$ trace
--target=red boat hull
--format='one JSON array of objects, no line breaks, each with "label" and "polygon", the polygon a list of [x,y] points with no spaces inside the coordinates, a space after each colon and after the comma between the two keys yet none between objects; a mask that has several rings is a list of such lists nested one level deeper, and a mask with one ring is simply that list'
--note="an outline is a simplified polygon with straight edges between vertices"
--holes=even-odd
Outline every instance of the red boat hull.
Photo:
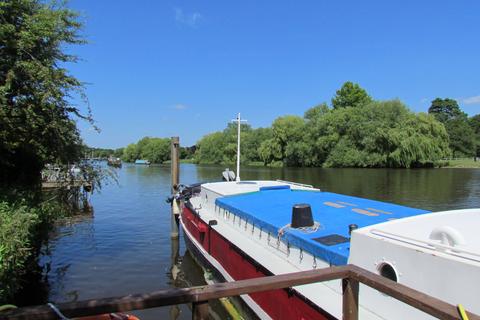
[{"label": "red boat hull", "polygon": [[[184,235],[197,246],[201,246],[209,255],[206,260],[213,258],[221,264],[225,271],[235,280],[240,280],[272,275],[272,273],[267,270],[244,252],[221,235],[206,223],[188,207],[184,207],[182,211],[182,222],[183,226],[189,233]],[[294,290],[288,289],[283,289],[251,294],[250,296],[255,302],[260,307],[273,319],[336,319]]]}]

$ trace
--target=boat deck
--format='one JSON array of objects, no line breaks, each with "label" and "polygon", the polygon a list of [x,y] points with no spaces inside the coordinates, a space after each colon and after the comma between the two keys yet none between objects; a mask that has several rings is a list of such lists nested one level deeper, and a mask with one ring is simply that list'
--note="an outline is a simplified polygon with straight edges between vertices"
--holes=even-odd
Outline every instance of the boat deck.
[{"label": "boat deck", "polygon": [[[302,190],[292,190],[289,185],[277,185],[269,187],[260,187],[259,191],[217,198],[215,204],[219,207],[231,212],[259,228],[269,232],[276,238],[280,230],[283,241],[307,251],[332,265],[343,265],[347,263],[350,247],[349,224],[355,224],[360,228],[396,219],[428,213],[428,211],[387,203],[327,192]],[[293,204],[306,203],[311,205],[314,221],[319,224],[317,229],[294,229],[289,227],[291,220]]]}]

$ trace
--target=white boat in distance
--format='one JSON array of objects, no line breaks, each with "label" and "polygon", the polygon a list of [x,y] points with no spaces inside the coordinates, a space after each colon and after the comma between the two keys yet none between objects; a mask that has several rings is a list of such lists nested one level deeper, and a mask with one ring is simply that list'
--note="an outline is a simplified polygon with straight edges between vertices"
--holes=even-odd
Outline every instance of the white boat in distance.
[{"label": "white boat in distance", "polygon": [[[452,304],[461,304],[470,312],[480,315],[480,239],[478,232],[480,225],[480,209],[457,210],[434,213],[398,205],[327,192],[302,184],[280,181],[240,181],[237,165],[237,181],[207,183],[189,186],[181,192],[184,199],[180,221],[189,250],[221,280],[230,281],[316,269],[348,264],[352,264]],[[342,294],[341,279],[283,289],[240,296],[248,310],[260,319],[329,319],[342,317]],[[433,319],[427,314],[366,286],[360,285],[359,319]]]}]

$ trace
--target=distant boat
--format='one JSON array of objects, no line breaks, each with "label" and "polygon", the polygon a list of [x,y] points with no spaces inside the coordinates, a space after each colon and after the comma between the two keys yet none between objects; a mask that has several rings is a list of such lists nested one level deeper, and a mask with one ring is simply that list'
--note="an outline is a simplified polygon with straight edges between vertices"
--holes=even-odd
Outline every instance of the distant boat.
[{"label": "distant boat", "polygon": [[137,159],[135,162],[135,164],[140,165],[150,165],[150,161],[148,160]]},{"label": "distant boat", "polygon": [[120,158],[110,157],[107,159],[107,163],[109,166],[118,167],[118,168],[122,167],[122,162]]}]

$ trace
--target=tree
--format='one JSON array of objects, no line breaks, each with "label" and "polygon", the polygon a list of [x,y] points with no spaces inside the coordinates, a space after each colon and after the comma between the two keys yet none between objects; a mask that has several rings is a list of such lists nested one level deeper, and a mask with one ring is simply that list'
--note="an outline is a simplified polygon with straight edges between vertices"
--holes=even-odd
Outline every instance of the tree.
[{"label": "tree", "polygon": [[281,117],[277,118],[272,124],[273,135],[275,143],[277,143],[280,147],[282,157],[284,157],[286,148],[289,143],[292,143],[301,139],[305,124],[304,120],[300,117],[291,115]]},{"label": "tree", "polygon": [[445,127],[448,133],[450,140],[450,147],[453,153],[453,157],[468,157],[476,155],[476,138],[475,134],[473,130],[470,126],[465,118],[460,117],[458,118],[450,119],[445,123]]},{"label": "tree", "polygon": [[312,141],[315,141],[313,154],[316,159],[316,163],[329,167],[400,167],[431,166],[449,154],[448,139],[444,126],[432,116],[411,113],[398,99],[390,101],[374,102],[363,106],[335,109],[315,122],[312,128]]},{"label": "tree", "polygon": [[143,159],[148,160],[152,163],[162,163],[170,158],[170,139],[166,138],[144,137],[136,143],[129,144],[123,151],[122,159],[127,162],[133,162],[138,159]]},{"label": "tree", "polygon": [[477,114],[469,119],[469,123],[475,135],[476,151],[476,156],[479,157],[480,157],[480,114]]},{"label": "tree", "polygon": [[224,134],[221,132],[214,132],[203,137],[197,144],[197,150],[195,156],[196,162],[203,163],[220,164],[224,162],[226,142],[224,138]]},{"label": "tree", "polygon": [[78,117],[92,121],[90,115],[84,116],[72,104],[70,97],[75,96],[85,97],[81,82],[70,74],[65,67],[65,63],[76,62],[77,57],[66,53],[65,46],[84,43],[78,33],[81,27],[76,13],[56,2],[49,5],[40,0],[12,0],[0,2],[0,163],[0,180],[2,185],[36,185],[40,177],[40,171],[47,162],[72,162],[81,158],[82,144],[78,130],[72,116]]},{"label": "tree", "polygon": [[273,137],[273,132],[271,128],[258,128],[256,129],[252,129],[244,133],[242,131],[242,138],[241,140],[242,144],[241,148],[242,158],[243,163],[258,162],[263,161],[260,152],[260,147],[263,142],[268,140]]},{"label": "tree", "polygon": [[138,159],[139,159],[140,154],[139,153],[136,144],[133,143],[126,146],[123,150],[122,160],[128,162],[133,162]]},{"label": "tree", "polygon": [[356,84],[349,81],[344,83],[340,89],[336,91],[336,95],[332,98],[332,105],[334,109],[349,107],[356,107],[365,105],[373,101],[366,91],[357,84]]},{"label": "tree", "polygon": [[428,110],[428,113],[434,115],[437,120],[445,124],[448,120],[454,119],[466,116],[460,109],[456,100],[447,98],[443,99],[439,98],[435,98],[431,103],[431,105]]},{"label": "tree", "polygon": [[443,99],[437,97],[432,103],[427,113],[434,115],[436,119],[444,124],[450,139],[450,147],[454,157],[473,156],[476,152],[475,134],[469,123],[467,114],[460,109],[456,100],[447,98]]},{"label": "tree", "polygon": [[323,104],[318,105],[307,110],[304,114],[304,118],[311,121],[317,119],[330,111],[330,110],[327,104],[325,103],[321,103]]}]

